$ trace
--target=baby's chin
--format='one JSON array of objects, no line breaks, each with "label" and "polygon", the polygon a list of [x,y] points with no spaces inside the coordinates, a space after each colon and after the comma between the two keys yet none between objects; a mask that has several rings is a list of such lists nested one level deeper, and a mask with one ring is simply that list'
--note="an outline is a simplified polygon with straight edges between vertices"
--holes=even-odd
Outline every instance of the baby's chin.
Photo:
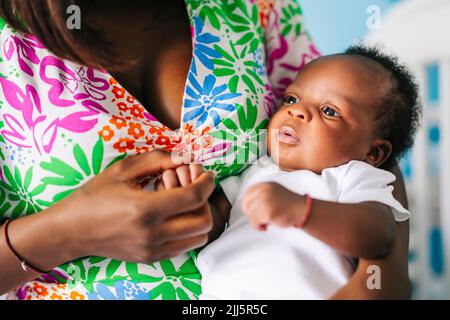
[{"label": "baby's chin", "polygon": [[275,152],[271,152],[271,150],[269,150],[269,155],[271,158],[277,165],[281,170],[289,172],[293,171],[302,170],[304,169],[301,163],[300,164],[297,157],[297,159],[293,159],[294,157],[286,155],[286,154]]},{"label": "baby's chin", "polygon": [[279,152],[271,152],[270,147],[268,151],[270,157],[277,165],[281,170],[288,172],[296,171],[301,170],[306,170],[314,172],[320,175],[325,168],[318,168],[316,163],[312,165],[305,160],[301,158],[297,155],[292,153],[287,153],[282,150],[278,153]]}]

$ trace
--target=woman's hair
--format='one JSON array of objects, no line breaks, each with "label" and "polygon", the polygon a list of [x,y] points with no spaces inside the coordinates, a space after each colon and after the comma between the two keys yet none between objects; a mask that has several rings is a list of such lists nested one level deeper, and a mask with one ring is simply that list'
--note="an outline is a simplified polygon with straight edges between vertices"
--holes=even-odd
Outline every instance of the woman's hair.
[{"label": "woman's hair", "polygon": [[115,55],[111,45],[102,35],[99,31],[94,29],[87,24],[85,19],[81,19],[82,24],[80,29],[68,29],[66,20],[69,16],[67,12],[67,8],[72,5],[76,5],[80,8],[82,13],[102,3],[107,5],[108,1],[104,0],[0,0],[0,16],[15,30],[34,35],[51,51],[56,55],[62,58],[87,66],[101,69],[106,68],[110,71],[123,68],[124,64],[124,59]]}]

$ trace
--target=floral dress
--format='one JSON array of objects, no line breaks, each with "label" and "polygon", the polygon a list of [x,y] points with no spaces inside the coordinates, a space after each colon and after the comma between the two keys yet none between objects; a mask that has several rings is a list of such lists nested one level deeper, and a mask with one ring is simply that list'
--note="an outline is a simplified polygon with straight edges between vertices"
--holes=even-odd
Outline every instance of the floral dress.
[{"label": "floral dress", "polygon": [[[33,36],[16,32],[0,20],[0,222],[40,212],[58,202],[109,166],[125,157],[158,149],[168,150],[194,150],[198,160],[217,173],[219,179],[240,173],[262,153],[261,136],[286,87],[301,68],[318,54],[303,26],[302,11],[295,0],[185,0],[192,30],[193,56],[185,87],[180,130],[173,131],[158,121],[124,88],[106,72],[88,68],[55,57]],[[201,291],[201,277],[195,265],[195,251],[171,259],[149,264],[140,264],[93,256],[69,262],[9,293],[9,299],[197,299]]]}]

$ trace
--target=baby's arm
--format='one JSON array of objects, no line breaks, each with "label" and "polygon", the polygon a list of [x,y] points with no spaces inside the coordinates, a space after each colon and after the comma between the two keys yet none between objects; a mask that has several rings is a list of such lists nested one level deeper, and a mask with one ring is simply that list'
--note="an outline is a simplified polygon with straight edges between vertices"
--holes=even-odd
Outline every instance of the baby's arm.
[{"label": "baby's arm", "polygon": [[[324,201],[313,199],[311,213],[304,227],[304,231],[327,244],[343,254],[349,256],[370,259],[383,257],[390,252],[395,238],[396,226],[394,218],[390,208],[383,204],[375,202],[366,202],[355,204],[347,204]],[[267,224],[281,227],[291,227],[297,225],[302,220],[306,207],[306,197],[294,193],[275,183],[264,183],[255,186],[248,190],[244,198],[242,211],[249,217],[250,221],[257,229],[263,230]]]}]

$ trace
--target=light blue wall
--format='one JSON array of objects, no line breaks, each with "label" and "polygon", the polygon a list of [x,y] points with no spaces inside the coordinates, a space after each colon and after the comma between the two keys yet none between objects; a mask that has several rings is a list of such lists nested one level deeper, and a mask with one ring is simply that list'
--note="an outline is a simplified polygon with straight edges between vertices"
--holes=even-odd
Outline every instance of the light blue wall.
[{"label": "light blue wall", "polygon": [[320,51],[324,54],[336,53],[344,50],[354,41],[362,38],[368,30],[366,24],[368,18],[367,9],[370,5],[376,5],[380,7],[382,15],[386,13],[389,9],[398,0],[298,0],[305,14],[306,26],[313,37]]}]

